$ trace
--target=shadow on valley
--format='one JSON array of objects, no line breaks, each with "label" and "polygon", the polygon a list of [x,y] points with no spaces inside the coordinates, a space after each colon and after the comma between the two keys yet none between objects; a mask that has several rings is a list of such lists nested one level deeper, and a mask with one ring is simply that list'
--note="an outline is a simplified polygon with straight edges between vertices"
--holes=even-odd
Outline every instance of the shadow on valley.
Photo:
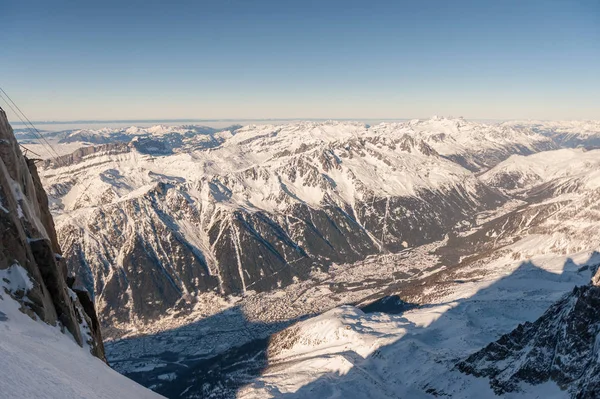
[{"label": "shadow on valley", "polygon": [[361,310],[365,313],[371,313],[380,312],[390,314],[401,314],[406,311],[419,307],[418,304],[411,303],[403,301],[399,295],[390,295],[379,299],[360,307]]},{"label": "shadow on valley", "polygon": [[171,330],[120,340],[106,344],[109,362],[114,369],[137,382],[169,398],[194,397],[227,398],[234,397],[238,389],[260,375],[267,365],[267,352],[269,336],[279,332],[300,319],[271,323],[254,322],[247,320],[241,308],[236,306],[200,320]]},{"label": "shadow on valley", "polygon": [[[328,372],[314,376],[313,381],[291,393],[280,392],[274,387],[264,386],[274,397],[304,398],[355,397],[394,398],[398,397],[425,398],[448,395],[438,377],[461,360],[512,330],[520,323],[533,321],[544,313],[550,305],[575,286],[589,282],[593,262],[600,263],[600,256],[593,254],[589,261],[580,265],[570,260],[565,263],[561,274],[550,273],[530,262],[524,262],[516,270],[477,292],[471,297],[453,302],[448,310],[440,314],[440,305],[419,305],[405,302],[401,298],[427,288],[443,288],[447,285],[468,287],[470,282],[479,280],[481,276],[461,280],[454,270],[448,269],[428,278],[426,287],[419,285],[400,287],[396,295],[390,294],[361,307],[363,311],[376,317],[377,312],[388,315],[391,320],[404,323],[407,333],[392,344],[381,347],[365,358],[352,350],[319,355],[320,358],[338,358],[352,366],[347,373]],[[141,337],[121,340],[107,345],[107,352],[111,365],[119,372],[169,398],[204,397],[209,398],[233,398],[241,389],[262,374],[285,373],[285,364],[269,364],[268,353],[270,337],[299,320],[274,323],[248,321],[240,307],[234,307],[214,315],[175,329]],[[404,318],[403,312],[416,308],[434,314],[430,323],[420,323]],[[256,382],[258,388],[264,383]]]},{"label": "shadow on valley", "polygon": [[[453,391],[444,392],[451,382],[443,381],[444,373],[454,368],[456,363],[517,327],[521,323],[536,320],[555,302],[578,285],[587,284],[595,267],[600,263],[599,253],[593,253],[587,262],[578,265],[570,259],[566,261],[561,274],[550,273],[530,262],[524,262],[512,273],[479,290],[471,297],[453,302],[451,307],[427,325],[404,319],[399,309],[407,310],[415,307],[402,301],[399,296],[386,297],[363,310],[387,313],[393,319],[405,322],[407,332],[398,340],[386,346],[381,347],[365,358],[351,350],[320,355],[331,359],[340,358],[341,364],[348,362],[352,365],[347,373],[326,372],[294,392],[282,392],[259,381],[255,386],[265,388],[272,396],[290,398],[419,398],[452,397]],[[271,373],[280,374],[286,371],[276,364],[271,364],[263,372],[267,377]],[[438,311],[440,304],[417,306],[425,311]],[[488,381],[481,382],[487,394],[493,395],[492,389],[487,390]],[[449,280],[459,284],[468,284],[468,281]],[[444,284],[441,278],[438,284]]]}]

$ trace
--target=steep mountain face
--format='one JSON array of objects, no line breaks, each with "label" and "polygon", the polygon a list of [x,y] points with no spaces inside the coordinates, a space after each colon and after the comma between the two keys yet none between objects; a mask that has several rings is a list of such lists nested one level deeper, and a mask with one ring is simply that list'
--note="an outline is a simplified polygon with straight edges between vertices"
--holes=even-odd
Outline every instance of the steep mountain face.
[{"label": "steep mountain face", "polygon": [[4,112],[0,108],[0,375],[0,397],[89,398],[137,397],[144,398],[155,398],[159,396],[116,373],[106,365],[101,333],[93,302],[86,290],[73,285],[74,278],[68,275],[66,263],[61,255],[52,217],[48,208],[48,200],[38,176],[35,163],[23,156]]},{"label": "steep mountain face", "polygon": [[[95,293],[104,325],[126,329],[128,324],[153,320],[174,309],[184,310],[193,307],[198,293],[213,292],[224,295],[266,291],[310,278],[311,274],[334,263],[350,263],[380,252],[394,252],[441,239],[449,229],[480,211],[497,207],[507,199],[500,192],[481,183],[470,171],[441,155],[424,140],[399,128],[381,125],[373,129],[357,123],[305,123],[280,126],[251,126],[218,136],[228,138],[215,148],[179,152],[167,156],[147,155],[134,146],[136,142],[81,149],[75,154],[45,164],[43,178],[51,196],[52,209],[58,214],[58,232],[69,267],[86,287]],[[109,330],[107,334],[119,334],[118,330]]]},{"label": "steep mountain face", "polygon": [[491,386],[498,395],[520,390],[520,386],[524,383],[536,385],[553,380],[562,390],[568,390],[572,398],[597,398],[600,394],[600,355],[597,343],[600,335],[600,288],[596,277],[593,284],[577,287],[570,293],[550,307],[547,312],[533,323],[520,324],[515,330],[470,356],[458,364],[458,369],[465,373],[489,378]]},{"label": "steep mountain face", "polygon": [[[89,303],[86,292],[73,290],[67,284],[67,267],[61,255],[52,217],[49,210],[47,197],[39,179],[35,164],[23,156],[6,118],[6,113],[0,111],[0,225],[2,229],[0,244],[0,270],[5,271],[4,279],[6,284],[16,284],[14,290],[7,288],[7,293],[22,303],[23,310],[49,324],[55,325],[59,323],[71,333],[78,344],[89,344],[92,352],[100,358],[105,358],[101,334],[95,313],[83,310]],[[27,285],[22,281],[31,281]]]},{"label": "steep mountain face", "polygon": [[600,174],[599,170],[600,162],[600,150],[586,150],[582,148],[576,149],[564,149],[536,154],[529,156],[521,156],[515,155],[502,162],[489,171],[481,175],[481,180],[487,184],[500,189],[510,194],[539,185],[544,182],[550,183],[557,188],[556,194],[564,194],[575,191],[579,192],[600,188]]},{"label": "steep mountain face", "polygon": [[128,398],[160,398],[160,396],[117,373],[98,358],[92,355],[88,348],[80,348],[70,333],[61,330],[61,328],[44,323],[41,319],[34,320],[24,306],[22,301],[15,298],[20,296],[19,291],[26,293],[35,286],[35,282],[27,272],[19,266],[0,271],[0,395],[4,398],[93,399]]}]

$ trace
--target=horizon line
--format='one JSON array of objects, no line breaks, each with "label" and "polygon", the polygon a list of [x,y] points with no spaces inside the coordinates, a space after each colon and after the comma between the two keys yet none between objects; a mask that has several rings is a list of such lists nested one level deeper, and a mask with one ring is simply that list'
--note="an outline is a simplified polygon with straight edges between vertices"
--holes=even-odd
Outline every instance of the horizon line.
[{"label": "horizon line", "polygon": [[[409,118],[404,117],[388,118],[292,118],[186,118],[164,119],[92,119],[70,120],[39,120],[30,122],[33,124],[44,124],[48,125],[55,124],[77,124],[86,123],[90,124],[103,123],[158,123],[162,122],[166,123],[183,122],[235,122],[246,121],[250,122],[255,121],[408,121],[416,119],[421,120],[425,120],[432,119],[435,115],[424,118],[423,117]],[[521,120],[536,121],[590,121],[595,119],[559,119],[521,118],[514,119],[506,118],[468,118],[449,116],[439,116],[448,119],[457,119],[462,118],[466,120],[477,121],[517,121]],[[28,125],[25,122],[18,120],[16,121],[8,121],[13,125]]]}]

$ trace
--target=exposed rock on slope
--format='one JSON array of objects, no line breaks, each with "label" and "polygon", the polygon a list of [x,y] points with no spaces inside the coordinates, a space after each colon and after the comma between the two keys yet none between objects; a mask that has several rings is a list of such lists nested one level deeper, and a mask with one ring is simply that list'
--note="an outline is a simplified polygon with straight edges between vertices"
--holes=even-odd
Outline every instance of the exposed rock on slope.
[{"label": "exposed rock on slope", "polygon": [[[0,271],[3,277],[4,290],[0,294],[7,294],[21,303],[22,311],[49,324],[64,326],[79,345],[89,344],[91,353],[104,360],[104,352],[100,330],[94,314],[86,313],[77,295],[67,284],[67,267],[61,255],[52,218],[48,208],[48,200],[39,179],[34,162],[24,158],[4,112],[0,109]],[[85,293],[80,293],[80,298],[84,298]]]},{"label": "exposed rock on slope", "polygon": [[573,398],[596,398],[600,396],[600,349],[597,344],[600,333],[600,288],[597,274],[590,285],[577,287],[552,306],[546,313],[533,323],[521,324],[514,330],[458,364],[459,370],[480,377],[488,377],[492,388],[498,394],[520,390],[521,383],[538,384],[553,380],[561,389],[568,390]]}]

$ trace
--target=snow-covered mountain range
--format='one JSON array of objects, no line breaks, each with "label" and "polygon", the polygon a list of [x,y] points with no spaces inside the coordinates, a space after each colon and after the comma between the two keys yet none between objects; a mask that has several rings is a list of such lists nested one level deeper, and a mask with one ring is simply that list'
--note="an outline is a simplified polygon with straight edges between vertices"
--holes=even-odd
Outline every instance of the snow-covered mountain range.
[{"label": "snow-covered mountain range", "polygon": [[[597,122],[507,122],[494,125],[437,117],[431,119],[369,125],[351,122],[300,122],[281,125],[256,125],[219,130],[193,126],[114,129],[72,132],[58,136],[76,152],[40,164],[40,174],[49,195],[65,260],[80,282],[94,292],[104,335],[117,339],[106,346],[114,368],[167,396],[264,397],[286,395],[327,397],[341,392],[347,397],[485,397],[495,393],[486,373],[456,365],[525,321],[533,322],[574,286],[587,284],[599,259],[595,253],[600,237],[598,206],[600,151],[593,149],[600,130]],[[510,391],[515,397],[546,393],[559,397],[571,395],[549,384]]]},{"label": "snow-covered mountain range", "polygon": [[[279,126],[253,126],[204,135],[223,141],[210,148],[196,148],[197,134],[176,148],[169,145],[139,148],[140,138],[81,149],[78,153],[47,162],[42,173],[56,215],[58,231],[70,267],[96,296],[102,320],[109,320],[113,327],[161,318],[176,306],[190,308],[200,292],[214,292],[221,295],[242,295],[250,291],[266,291],[310,278],[311,273],[325,270],[333,263],[351,263],[379,253],[393,252],[439,240],[455,225],[480,211],[494,208],[506,201],[505,195],[481,182],[473,172],[515,153],[526,154],[555,147],[551,140],[530,131],[476,124],[459,119],[436,119],[369,126],[360,123],[338,122],[304,122]],[[172,135],[160,127],[144,130],[155,134],[149,141]],[[111,138],[114,133],[101,131],[95,133]]]},{"label": "snow-covered mountain range", "polygon": [[[329,397],[333,396],[386,398],[397,397],[448,397],[467,398],[500,396],[511,398],[547,397],[561,398],[597,396],[597,292],[590,279],[600,264],[599,248],[600,236],[599,191],[596,186],[575,183],[593,181],[596,168],[584,168],[575,173],[548,173],[513,195],[516,201],[522,201],[481,219],[472,229],[435,245],[428,253],[437,257],[439,270],[429,276],[416,278],[386,290],[404,299],[397,312],[387,306],[374,307],[382,312],[363,312],[356,307],[340,308],[294,325],[276,334],[265,348],[269,360],[257,377],[249,378],[237,394],[242,397]],[[552,171],[565,149],[531,156],[538,159],[536,167]],[[568,150],[575,157],[600,159],[599,151]],[[501,164],[487,172],[489,177],[502,172]],[[423,253],[410,258],[417,264],[422,262]],[[562,192],[557,187],[569,187]]]},{"label": "snow-covered mountain range", "polygon": [[524,121],[512,121],[503,123],[502,126],[517,128],[527,128],[551,138],[559,145],[563,147],[575,147],[579,146],[590,147],[598,147],[600,144],[600,121],[541,121],[528,120]]}]

